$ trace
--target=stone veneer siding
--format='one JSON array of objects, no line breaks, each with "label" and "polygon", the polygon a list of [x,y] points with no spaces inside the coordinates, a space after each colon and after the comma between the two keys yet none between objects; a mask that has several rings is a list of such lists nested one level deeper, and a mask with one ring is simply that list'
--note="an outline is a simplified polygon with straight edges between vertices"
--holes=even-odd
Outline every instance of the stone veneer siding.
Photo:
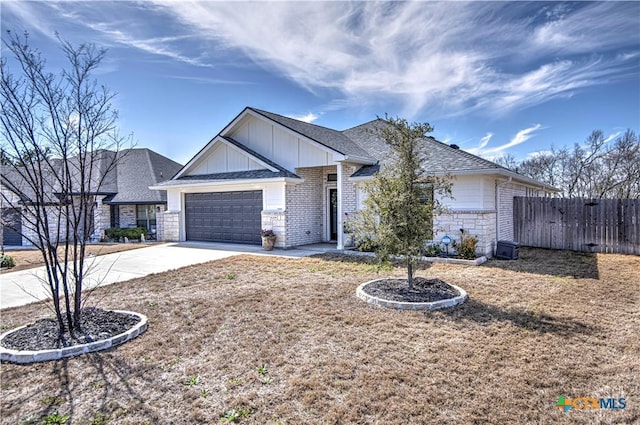
[{"label": "stone veneer siding", "polygon": [[294,170],[305,182],[294,185],[287,185],[285,191],[285,248],[322,242],[324,237],[323,214],[323,184],[322,180],[323,170],[322,166],[314,168],[301,168]]},{"label": "stone veneer siding", "polygon": [[179,226],[180,222],[180,212],[166,211],[164,210],[159,213],[156,213],[157,236],[157,240],[160,241],[172,242],[179,241],[180,234],[180,230]]},{"label": "stone veneer siding", "polygon": [[[456,241],[460,240],[461,234],[460,229],[464,229],[466,234],[478,237],[478,243],[476,247],[476,254],[492,257],[496,242],[496,211],[472,210],[455,210],[448,213],[436,217],[434,224],[434,241],[440,241],[443,236],[447,235]],[[454,250],[450,246],[450,252]]]},{"label": "stone veneer siding", "polygon": [[137,223],[136,212],[136,205],[119,205],[119,227],[123,228],[136,227]]}]

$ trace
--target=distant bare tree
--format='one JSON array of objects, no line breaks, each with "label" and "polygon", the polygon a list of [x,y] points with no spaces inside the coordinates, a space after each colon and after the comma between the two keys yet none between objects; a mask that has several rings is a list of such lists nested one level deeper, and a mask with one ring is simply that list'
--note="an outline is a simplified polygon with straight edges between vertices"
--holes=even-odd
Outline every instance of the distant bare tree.
[{"label": "distant bare tree", "polygon": [[576,143],[572,148],[553,149],[548,153],[543,153],[527,159],[519,163],[511,160],[500,160],[498,163],[517,172],[561,189],[560,195],[569,198],[603,198],[636,199],[640,198],[640,144],[637,134],[629,129],[621,136],[612,141],[605,137],[602,131],[594,130],[583,144]]},{"label": "distant bare tree", "polygon": [[122,157],[115,154],[129,138],[120,137],[116,128],[117,112],[110,106],[115,94],[94,80],[91,75],[105,57],[105,50],[98,49],[92,44],[83,44],[76,47],[58,37],[61,49],[70,64],[58,76],[45,70],[46,61],[38,51],[30,46],[28,35],[20,37],[8,32],[2,41],[5,51],[12,54],[11,63],[20,70],[17,76],[11,72],[9,58],[3,56],[0,65],[0,78],[2,173],[2,206],[19,212],[22,225],[15,228],[23,237],[40,250],[46,267],[47,281],[61,334],[67,329],[72,334],[80,329],[83,283],[85,275],[85,248],[91,234],[96,197],[103,188],[104,180]]}]

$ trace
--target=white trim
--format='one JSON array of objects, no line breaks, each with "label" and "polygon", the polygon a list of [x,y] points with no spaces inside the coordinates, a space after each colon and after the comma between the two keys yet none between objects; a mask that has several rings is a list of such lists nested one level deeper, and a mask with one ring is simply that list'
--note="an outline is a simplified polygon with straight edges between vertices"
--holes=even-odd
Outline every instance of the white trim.
[{"label": "white trim", "polygon": [[204,182],[190,183],[186,181],[182,184],[169,185],[165,186],[150,186],[149,188],[153,190],[159,190],[178,189],[182,190],[187,188],[209,186],[239,185],[244,184],[256,184],[278,182],[283,182],[291,184],[299,184],[304,182],[304,179],[287,177],[277,177],[273,178],[253,179],[239,179],[213,180]]},{"label": "white trim", "polygon": [[238,147],[234,144],[225,140],[222,136],[217,136],[216,139],[222,142],[233,149],[242,154],[248,157],[273,172],[281,171],[280,170],[272,166],[255,156],[249,153]]}]

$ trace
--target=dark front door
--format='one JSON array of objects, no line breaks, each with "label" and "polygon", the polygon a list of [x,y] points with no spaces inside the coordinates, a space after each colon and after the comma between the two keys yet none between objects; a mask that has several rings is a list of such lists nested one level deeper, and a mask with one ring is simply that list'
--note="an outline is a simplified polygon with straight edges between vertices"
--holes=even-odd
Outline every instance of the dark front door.
[{"label": "dark front door", "polygon": [[186,239],[193,241],[205,241],[261,244],[261,234],[262,190],[257,191],[245,191],[185,194],[185,207]]},{"label": "dark front door", "polygon": [[337,189],[329,189],[329,200],[330,198],[329,206],[330,228],[330,240],[337,240],[338,230],[338,206]]}]

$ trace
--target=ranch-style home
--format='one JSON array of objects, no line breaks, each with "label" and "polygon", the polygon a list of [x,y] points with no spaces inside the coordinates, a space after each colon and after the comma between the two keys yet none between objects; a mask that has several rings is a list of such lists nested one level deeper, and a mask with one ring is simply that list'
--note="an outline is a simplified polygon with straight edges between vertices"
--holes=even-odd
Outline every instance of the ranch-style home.
[{"label": "ranch-style home", "polygon": [[[363,183],[370,180],[388,155],[388,148],[375,132],[382,121],[376,120],[342,131],[311,124],[248,106],[189,161],[172,179],[151,187],[166,192],[167,209],[157,216],[159,238],[168,241],[206,241],[261,244],[260,229],[272,229],[277,236],[276,247],[287,248],[323,242],[335,243],[338,250],[344,247],[343,226],[349,215],[361,208],[364,195]],[[425,167],[430,174],[452,176],[452,199],[445,199],[449,212],[434,219],[435,240],[449,234],[454,240],[460,237],[460,228],[478,237],[477,254],[492,256],[497,240],[513,240],[512,207],[513,196],[544,196],[554,191],[552,187],[518,174],[489,161],[429,137],[424,139],[431,153]]]},{"label": "ranch-style home", "polygon": [[[98,188],[98,181],[103,180],[97,192],[93,194],[95,201],[93,219],[91,223],[91,241],[98,241],[104,237],[104,231],[111,227],[121,227],[125,228],[142,227],[147,229],[151,238],[155,238],[157,227],[156,214],[166,208],[166,193],[149,189],[150,186],[169,179],[182,168],[182,165],[149,149],[143,148],[134,148],[117,152],[103,151],[105,161],[100,161],[96,166],[97,172],[92,187]],[[4,196],[2,200],[2,241],[4,246],[29,246],[35,237],[35,231],[26,219],[19,213],[18,208],[23,209],[28,207],[34,197],[29,186],[12,167],[3,167],[1,187]],[[48,211],[52,235],[55,231],[57,208],[52,208]],[[106,172],[102,164],[109,162],[115,154],[119,158],[116,167]],[[52,201],[59,202],[57,190],[52,186],[48,195]],[[62,165],[60,160],[53,159],[49,161],[54,168]],[[58,172],[54,169],[50,173]]]}]

